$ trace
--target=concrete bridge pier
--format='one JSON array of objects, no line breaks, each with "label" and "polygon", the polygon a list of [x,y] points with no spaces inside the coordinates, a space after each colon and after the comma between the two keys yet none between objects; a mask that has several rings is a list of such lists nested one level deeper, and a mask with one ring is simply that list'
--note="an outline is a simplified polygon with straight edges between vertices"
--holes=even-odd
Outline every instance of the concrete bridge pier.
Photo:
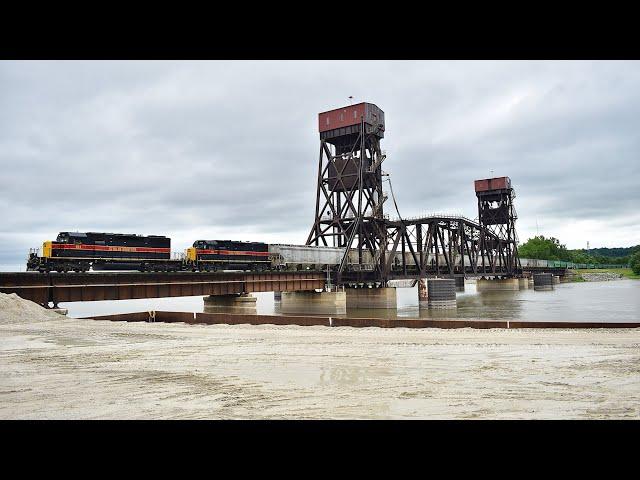
[{"label": "concrete bridge pier", "polygon": [[346,295],[345,291],[326,292],[306,291],[299,291],[297,292],[281,292],[280,309],[280,313],[295,314],[339,315],[346,315]]},{"label": "concrete bridge pier", "polygon": [[228,313],[234,313],[253,314],[257,313],[256,304],[257,298],[250,294],[246,293],[242,294],[220,295],[211,295],[204,298],[204,313],[219,313],[223,312]]},{"label": "concrete bridge pier", "polygon": [[515,278],[509,278],[505,279],[477,279],[477,292],[496,291],[518,291],[520,287],[519,279]]},{"label": "concrete bridge pier", "polygon": [[349,288],[345,289],[346,295],[346,304],[347,308],[360,308],[383,309],[396,309],[397,306],[396,287],[380,287],[378,288]]}]

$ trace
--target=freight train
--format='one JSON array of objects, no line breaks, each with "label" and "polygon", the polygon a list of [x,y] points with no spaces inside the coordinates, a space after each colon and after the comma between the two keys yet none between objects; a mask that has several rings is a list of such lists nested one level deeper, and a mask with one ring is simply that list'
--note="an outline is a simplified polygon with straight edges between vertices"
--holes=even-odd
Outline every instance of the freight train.
[{"label": "freight train", "polygon": [[344,248],[303,246],[227,240],[197,240],[182,254],[171,254],[171,239],[165,236],[87,232],[61,232],[54,241],[45,241],[41,249],[31,249],[27,262],[27,270],[45,273],[55,271],[63,273],[70,272],[85,272],[91,270],[185,271],[195,271],[242,270],[247,271],[320,269],[333,268],[339,264],[344,253]]},{"label": "freight train", "polygon": [[[54,241],[43,242],[41,254],[38,249],[31,249],[27,262],[27,270],[47,273],[53,271],[61,272],[97,270],[179,271],[203,271],[239,270],[259,272],[269,270],[317,270],[336,269],[341,262],[345,252],[343,247],[308,246],[225,240],[197,240],[183,254],[171,253],[171,240],[166,236],[86,232],[61,232]],[[604,266],[566,262],[520,258],[521,268],[536,267],[584,268],[623,267],[619,265]],[[348,268],[373,269],[373,260],[369,252],[363,252],[362,262],[359,261],[357,249],[351,249],[347,261]],[[428,254],[427,264],[446,268],[445,255]],[[391,268],[402,268],[402,253],[397,251]],[[410,252],[404,252],[407,266],[412,265],[413,260]],[[454,256],[454,265],[459,266],[462,257],[458,254]],[[463,259],[465,267],[471,266],[470,258],[466,254]],[[485,264],[490,265],[489,259],[485,257]],[[478,265],[482,265],[482,259],[478,259]]]}]

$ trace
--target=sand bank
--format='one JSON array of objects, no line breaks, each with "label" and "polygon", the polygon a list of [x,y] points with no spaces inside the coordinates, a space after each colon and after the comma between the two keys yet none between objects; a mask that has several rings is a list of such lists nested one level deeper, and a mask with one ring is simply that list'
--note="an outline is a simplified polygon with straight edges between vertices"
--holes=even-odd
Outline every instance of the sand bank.
[{"label": "sand bank", "polygon": [[247,326],[129,323],[72,319],[59,316],[45,322],[0,324],[0,418],[148,419],[387,418],[640,418],[640,329],[577,330],[499,329],[485,330],[395,329],[335,327]]}]

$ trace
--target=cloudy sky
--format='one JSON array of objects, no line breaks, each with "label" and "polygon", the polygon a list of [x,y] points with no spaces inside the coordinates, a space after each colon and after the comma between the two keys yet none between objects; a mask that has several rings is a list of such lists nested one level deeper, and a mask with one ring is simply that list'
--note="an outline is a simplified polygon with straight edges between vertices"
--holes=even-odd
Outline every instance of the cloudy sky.
[{"label": "cloudy sky", "polygon": [[407,217],[439,211],[477,217],[473,179],[509,175],[517,192],[518,232],[521,242],[537,233],[557,237],[570,248],[628,246],[640,243],[640,62],[375,61],[353,62],[250,61],[156,62],[0,61],[0,264],[22,264],[29,249],[68,230],[170,235],[174,250],[181,250],[199,238],[226,238],[304,244],[313,220],[318,154],[317,113],[348,104],[348,98],[375,103],[386,112],[386,132],[382,147],[388,154],[383,168],[390,173],[401,214]]}]

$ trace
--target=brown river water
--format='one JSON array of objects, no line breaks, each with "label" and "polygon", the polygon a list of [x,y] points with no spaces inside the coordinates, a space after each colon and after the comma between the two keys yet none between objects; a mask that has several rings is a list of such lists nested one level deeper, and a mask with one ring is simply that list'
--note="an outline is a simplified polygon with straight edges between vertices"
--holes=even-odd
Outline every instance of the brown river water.
[{"label": "brown river water", "polygon": [[[392,310],[378,309],[347,309],[347,317],[399,318],[451,318],[504,319],[526,321],[571,321],[634,322],[640,320],[640,281],[629,280],[602,282],[566,283],[555,285],[554,291],[535,291],[531,289],[516,291],[490,292],[477,292],[475,282],[466,282],[465,291],[457,293],[457,309],[440,310],[422,309],[418,307],[417,288],[397,288],[397,309]],[[204,308],[203,297],[187,297],[117,301],[83,302],[60,304],[62,308],[68,308],[70,317],[81,317],[152,310],[203,312]],[[256,308],[258,314],[279,314],[279,304],[273,300],[273,292],[253,294],[257,297]]]}]

